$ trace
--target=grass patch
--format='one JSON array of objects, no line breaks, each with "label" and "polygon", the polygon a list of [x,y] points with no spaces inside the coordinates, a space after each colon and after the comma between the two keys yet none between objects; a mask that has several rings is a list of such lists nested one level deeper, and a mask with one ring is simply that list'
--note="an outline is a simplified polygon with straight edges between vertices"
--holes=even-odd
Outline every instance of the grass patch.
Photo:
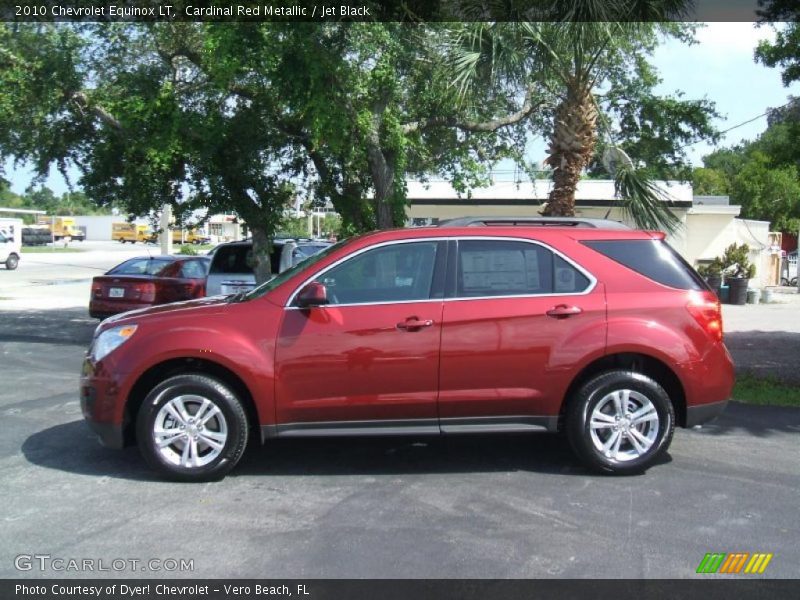
[{"label": "grass patch", "polygon": [[22,254],[45,253],[72,253],[83,252],[86,250],[70,246],[66,247],[60,246],[22,246]]},{"label": "grass patch", "polygon": [[734,400],[748,404],[759,405],[791,406],[800,407],[800,386],[795,386],[767,377],[759,377],[745,373],[738,375],[732,396]]},{"label": "grass patch", "polygon": [[211,244],[201,244],[197,245],[193,244],[185,244],[179,246],[177,250],[173,251],[177,254],[186,255],[202,255],[206,254],[206,252],[215,246]]}]

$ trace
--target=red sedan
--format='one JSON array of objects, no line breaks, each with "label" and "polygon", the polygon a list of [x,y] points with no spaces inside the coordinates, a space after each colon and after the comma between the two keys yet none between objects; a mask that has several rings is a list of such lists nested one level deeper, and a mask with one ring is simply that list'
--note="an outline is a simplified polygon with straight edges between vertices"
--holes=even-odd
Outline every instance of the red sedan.
[{"label": "red sedan", "polygon": [[197,298],[204,296],[206,280],[210,259],[205,256],[200,257],[166,256],[135,257],[118,265],[104,275],[93,278],[89,310],[90,316],[102,319],[115,314],[140,308]]}]

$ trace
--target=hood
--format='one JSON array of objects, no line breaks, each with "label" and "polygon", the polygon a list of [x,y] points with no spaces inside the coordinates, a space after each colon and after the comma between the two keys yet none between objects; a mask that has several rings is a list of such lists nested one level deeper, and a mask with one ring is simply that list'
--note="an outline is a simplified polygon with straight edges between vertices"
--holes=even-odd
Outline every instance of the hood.
[{"label": "hood", "polygon": [[200,312],[207,314],[214,314],[223,310],[228,304],[228,296],[221,295],[213,296],[138,309],[114,315],[102,321],[101,326],[105,327],[112,324],[116,324],[121,321],[139,320],[143,317],[146,319],[155,315],[163,315],[166,313],[173,315],[185,315],[190,314],[193,316]]}]

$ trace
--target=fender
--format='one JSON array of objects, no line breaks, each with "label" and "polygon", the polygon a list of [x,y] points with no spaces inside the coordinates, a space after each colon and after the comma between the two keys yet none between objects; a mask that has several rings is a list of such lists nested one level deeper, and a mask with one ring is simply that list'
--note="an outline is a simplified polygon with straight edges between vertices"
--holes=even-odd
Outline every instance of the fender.
[{"label": "fender", "polygon": [[[215,314],[205,314],[201,320],[197,314],[189,315],[176,313],[167,317],[165,313],[155,319],[137,319],[145,335],[135,336],[111,355],[115,366],[108,371],[121,373],[118,395],[126,399],[125,403],[118,403],[115,421],[121,422],[128,398],[136,382],[151,368],[173,359],[192,358],[216,363],[234,373],[240,378],[251,394],[260,425],[275,423],[274,369],[275,342],[280,315],[253,323],[251,313],[246,324],[242,323],[246,313],[234,304],[231,309]],[[135,365],[135,370],[125,369],[128,364]],[[262,303],[265,308],[270,304]]]},{"label": "fender", "polygon": [[648,355],[658,359],[677,372],[680,365],[697,361],[702,358],[685,333],[681,335],[677,332],[674,323],[670,326],[653,319],[636,318],[627,316],[618,318],[610,318],[608,324],[608,333],[607,354],[613,354],[630,352]]}]

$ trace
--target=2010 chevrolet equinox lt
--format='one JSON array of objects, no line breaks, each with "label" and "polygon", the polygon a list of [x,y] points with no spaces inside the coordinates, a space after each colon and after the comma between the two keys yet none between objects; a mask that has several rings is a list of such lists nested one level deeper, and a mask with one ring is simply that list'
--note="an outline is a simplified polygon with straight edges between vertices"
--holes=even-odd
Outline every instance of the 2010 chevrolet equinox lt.
[{"label": "2010 chevrolet equinox lt", "polygon": [[710,420],[723,410],[734,384],[733,364],[723,342],[720,303],[702,280],[665,242],[663,234],[580,220],[482,221],[465,219],[443,227],[382,231],[340,242],[248,293],[208,298],[129,312],[100,323],[82,368],[81,391],[83,414],[105,445],[118,448],[136,442],[152,467],[171,479],[198,481],[221,478],[239,462],[251,435],[266,441],[273,438],[330,435],[410,435],[564,430],[577,455],[591,468],[619,474],[643,471],[668,449],[676,425],[688,427]]}]

